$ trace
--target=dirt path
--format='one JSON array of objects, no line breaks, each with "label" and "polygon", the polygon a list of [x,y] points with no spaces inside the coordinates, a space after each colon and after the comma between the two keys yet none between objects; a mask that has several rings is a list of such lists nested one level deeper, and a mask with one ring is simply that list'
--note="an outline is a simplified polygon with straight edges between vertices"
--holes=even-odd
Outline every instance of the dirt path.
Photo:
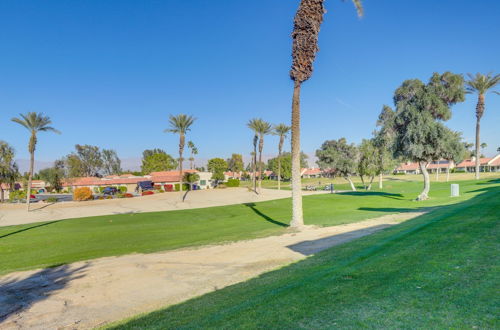
[{"label": "dirt path", "polygon": [[249,279],[265,272],[301,259],[322,250],[372,233],[422,214],[415,212],[390,215],[357,223],[323,228],[307,228],[301,232],[193,249],[184,249],[161,253],[141,254],[104,258],[42,270],[12,273],[0,278],[0,329],[87,329],[180,302],[229,285]]},{"label": "dirt path", "polygon": [[[226,189],[217,189],[193,191],[188,193],[184,202],[182,202],[183,194],[174,192],[134,198],[90,201],[86,202],[66,202],[53,204],[37,203],[32,206],[32,211],[28,213],[24,204],[0,204],[0,226],[5,226],[73,218],[85,216],[92,216],[116,214],[148,212],[187,209],[255,202],[291,197],[291,191],[284,190],[264,189],[261,194],[257,195],[245,188],[228,188]],[[317,194],[326,192],[304,192],[304,195]]]}]

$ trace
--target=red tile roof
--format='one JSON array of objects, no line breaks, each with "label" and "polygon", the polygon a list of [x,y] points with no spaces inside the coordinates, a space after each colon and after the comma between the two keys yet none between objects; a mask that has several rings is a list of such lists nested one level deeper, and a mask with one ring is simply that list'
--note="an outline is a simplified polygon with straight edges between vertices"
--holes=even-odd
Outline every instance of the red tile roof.
[{"label": "red tile roof", "polygon": [[491,166],[500,166],[500,156],[499,156],[488,164]]},{"label": "red tile roof", "polygon": [[[475,160],[469,159],[467,159],[458,164],[457,167],[461,168],[466,167],[475,167]],[[480,165],[487,165],[487,163],[493,158],[480,158]]]},{"label": "red tile roof", "polygon": [[402,163],[395,169],[398,171],[403,171],[401,170],[409,171],[413,171],[418,169],[419,168],[419,164],[417,163]]},{"label": "red tile roof", "polygon": [[303,171],[303,175],[312,175],[321,174],[322,172],[323,171],[319,168],[308,168],[306,169],[302,169]]}]

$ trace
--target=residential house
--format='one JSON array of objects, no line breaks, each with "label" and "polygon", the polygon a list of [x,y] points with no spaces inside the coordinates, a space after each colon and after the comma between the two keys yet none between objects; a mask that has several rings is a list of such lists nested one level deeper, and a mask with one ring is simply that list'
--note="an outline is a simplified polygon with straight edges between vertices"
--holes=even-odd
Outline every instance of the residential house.
[{"label": "residential house", "polygon": [[318,178],[323,177],[323,171],[319,168],[302,168],[301,171],[301,178]]},{"label": "residential house", "polygon": [[[480,172],[500,172],[500,154],[498,154],[491,158],[479,158],[480,166]],[[456,166],[456,169],[460,171],[471,172],[475,172],[475,157],[470,158],[472,159],[467,159],[463,161]]]}]

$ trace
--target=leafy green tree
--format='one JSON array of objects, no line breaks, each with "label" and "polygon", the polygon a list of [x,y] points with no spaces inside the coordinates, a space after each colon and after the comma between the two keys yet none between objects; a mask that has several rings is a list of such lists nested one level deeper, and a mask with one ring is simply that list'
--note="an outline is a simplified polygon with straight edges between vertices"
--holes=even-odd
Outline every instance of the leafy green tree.
[{"label": "leafy green tree", "polygon": [[27,190],[28,198],[26,198],[27,203],[27,210],[30,211],[30,202],[29,193],[31,192],[32,184],[32,180],[34,169],[35,153],[37,141],[37,136],[38,132],[53,132],[58,134],[60,133],[58,130],[51,126],[52,122],[49,116],[45,116],[41,113],[30,112],[26,114],[20,114],[20,118],[15,117],[11,119],[13,122],[17,123],[25,128],[30,132],[30,136],[28,148],[30,155],[30,164],[28,182],[27,186]]},{"label": "leafy green tree", "polygon": [[351,178],[356,172],[357,168],[358,154],[358,150],[354,144],[348,144],[345,138],[342,138],[338,140],[327,140],[322,144],[321,148],[316,151],[316,155],[318,159],[317,164],[324,169],[330,169],[334,175],[342,177],[349,182],[353,191],[357,191]]},{"label": "leafy green tree", "polygon": [[198,154],[198,150],[197,148],[192,141],[188,141],[187,145],[190,150],[191,154],[189,159],[190,163],[190,169],[193,169],[194,167],[194,160],[195,160],[194,156]]},{"label": "leafy green tree", "polygon": [[448,161],[446,181],[447,182],[449,181],[450,167],[452,161],[456,164],[462,161],[465,157],[466,153],[466,149],[464,144],[462,141],[462,137],[460,132],[455,132],[448,129],[445,134],[443,148],[442,158]]},{"label": "leafy green tree", "polygon": [[396,133],[395,138],[395,151],[397,156],[419,163],[420,170],[424,178],[424,187],[417,200],[427,200],[430,187],[430,180],[426,166],[430,161],[441,159],[444,154],[446,136],[450,134],[449,129],[444,126],[442,122],[451,118],[451,106],[464,100],[464,81],[461,75],[446,72],[442,74],[434,73],[426,85],[418,79],[407,80],[395,91],[394,100],[396,109],[393,126]]},{"label": "leafy green tree", "polygon": [[16,180],[19,175],[18,167],[14,160],[15,154],[15,150],[8,143],[4,141],[0,141],[0,202],[4,202],[4,190],[2,186],[4,184],[9,186],[11,191],[12,191]]},{"label": "leafy green tree", "polygon": [[[247,126],[254,131],[254,132],[259,138],[259,163],[262,163],[262,155],[264,144],[264,139],[265,135],[271,134],[272,130],[272,125],[269,123],[259,118],[254,118],[248,122]],[[261,165],[259,168],[259,173],[260,173],[258,181],[258,192],[261,193],[262,187],[262,180],[263,168]]]},{"label": "leafy green tree", "polygon": [[213,158],[208,161],[208,171],[212,172],[212,179],[218,181],[216,182],[222,181],[225,179],[224,172],[227,170],[228,166],[227,162],[224,159],[220,158]]},{"label": "leafy green tree", "polygon": [[103,174],[105,175],[122,174],[121,161],[117,154],[115,150],[107,149],[103,149],[102,151],[103,169]]},{"label": "leafy green tree", "polygon": [[64,165],[62,161],[56,161],[52,167],[40,170],[38,174],[41,180],[45,181],[45,182],[49,183],[50,189],[59,193],[62,189],[62,180],[64,176]]},{"label": "leafy green tree", "polygon": [[243,171],[244,167],[243,159],[241,154],[239,154],[233,153],[231,157],[227,161],[229,171],[233,172],[233,177],[235,172],[238,173],[242,171]]},{"label": "leafy green tree", "polygon": [[278,185],[278,190],[280,190],[281,186],[281,159],[283,148],[283,146],[284,142],[288,135],[291,129],[291,127],[285,124],[281,123],[282,124],[275,125],[273,128],[273,134],[279,137],[278,152],[278,163],[277,168],[278,172],[274,172],[277,173]]},{"label": "leafy green tree", "polygon": [[141,172],[144,174],[148,174],[152,172],[168,171],[177,168],[178,164],[176,160],[172,156],[168,154],[164,151],[160,149],[154,149],[152,150],[146,150],[143,152],[143,156],[141,168]]},{"label": "leafy green tree", "polygon": [[[290,152],[283,152],[280,157],[272,158],[268,160],[267,168],[275,173],[279,173],[279,174],[283,180],[290,180],[291,176],[292,160]],[[301,155],[301,168],[307,168],[308,166],[307,160],[308,156],[302,152]]]},{"label": "leafy green tree", "polygon": [[77,144],[75,147],[75,152],[72,153],[65,157],[65,165],[69,177],[91,177],[100,176],[103,170],[104,161],[102,153],[99,147],[90,145],[81,145]]},{"label": "leafy green tree", "polygon": [[397,160],[393,157],[394,151],[394,142],[395,134],[393,126],[394,118],[394,112],[388,105],[384,105],[376,123],[378,130],[374,132],[373,144],[376,149],[378,157],[377,166],[377,174],[379,178],[379,189],[383,189],[383,174],[389,172],[395,168],[397,164]]},{"label": "leafy green tree", "polygon": [[467,142],[463,142],[464,147],[466,151],[465,156],[464,154],[464,159],[469,159],[474,155],[474,151],[471,149],[475,146],[473,145],[475,144]]},{"label": "leafy green tree", "polygon": [[[373,181],[376,175],[379,174],[379,160],[380,162],[379,151],[374,144],[373,140],[363,139],[361,144],[359,147],[359,159],[357,167],[357,172],[360,177],[365,190],[370,190]],[[365,183],[365,177],[368,177],[369,181]]]},{"label": "leafy green tree", "polygon": [[[479,179],[480,161],[479,157],[480,145],[480,122],[485,110],[485,97],[487,93],[497,86],[500,82],[500,73],[494,76],[490,73],[486,75],[478,73],[475,76],[469,73],[468,76],[469,78],[466,82],[466,87],[467,93],[474,93],[478,94],[478,101],[476,107],[476,126],[475,149],[476,160],[475,163],[475,180]],[[491,91],[499,95],[500,93],[496,91]]]},{"label": "leafy green tree", "polygon": [[[326,12],[324,6],[324,0],[301,0],[300,4],[294,19],[294,27],[292,35],[292,66],[290,72],[290,77],[294,82],[294,89],[292,103],[292,133],[291,141],[292,163],[292,216],[291,227],[300,227],[304,225],[303,218],[301,182],[300,153],[300,93],[302,83],[310,78],[313,72],[313,64],[317,53],[319,49],[318,44],[318,37],[324,14]],[[352,0],[357,9],[359,16],[362,16],[363,8],[361,4],[361,0]]]},{"label": "leafy green tree", "polygon": [[[185,143],[185,136],[187,132],[191,130],[190,128],[196,119],[192,116],[183,114],[180,114],[176,116],[170,115],[169,118],[169,128],[165,129],[164,132],[174,133],[175,134],[179,134],[179,175],[182,181],[183,178],[183,154]],[[182,182],[180,184],[180,191],[182,192]]]}]

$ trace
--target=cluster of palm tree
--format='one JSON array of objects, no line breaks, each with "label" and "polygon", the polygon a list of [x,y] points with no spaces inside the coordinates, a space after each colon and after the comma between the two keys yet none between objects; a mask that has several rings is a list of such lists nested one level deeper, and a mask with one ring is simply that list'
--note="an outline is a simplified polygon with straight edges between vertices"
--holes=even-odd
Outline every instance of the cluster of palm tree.
[{"label": "cluster of palm tree", "polygon": [[[254,132],[253,143],[254,150],[252,153],[253,186],[256,193],[261,193],[262,185],[263,167],[262,158],[262,154],[264,146],[264,137],[267,135],[275,135],[279,136],[278,155],[278,189],[281,189],[280,185],[281,179],[281,157],[283,149],[283,145],[286,138],[292,127],[282,123],[274,126],[270,123],[260,118],[253,118],[246,125]],[[257,165],[259,163],[258,176],[258,180],[256,179],[257,175]],[[258,145],[258,163],[257,162],[257,143]]]}]

